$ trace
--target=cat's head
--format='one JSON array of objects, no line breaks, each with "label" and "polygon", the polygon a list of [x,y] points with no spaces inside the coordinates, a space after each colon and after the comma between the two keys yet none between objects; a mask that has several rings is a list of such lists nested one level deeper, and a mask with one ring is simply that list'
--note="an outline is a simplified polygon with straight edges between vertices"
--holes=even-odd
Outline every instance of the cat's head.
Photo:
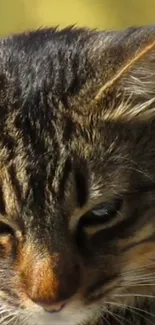
[{"label": "cat's head", "polygon": [[117,32],[98,33],[93,31],[70,29],[59,32],[52,30],[45,30],[14,36],[0,41],[0,272],[0,315],[4,318],[4,322],[36,324],[75,324],[99,315],[108,308],[124,307],[135,303],[135,296],[142,300],[146,296],[154,296],[155,253],[155,107],[155,27],[146,27]]}]

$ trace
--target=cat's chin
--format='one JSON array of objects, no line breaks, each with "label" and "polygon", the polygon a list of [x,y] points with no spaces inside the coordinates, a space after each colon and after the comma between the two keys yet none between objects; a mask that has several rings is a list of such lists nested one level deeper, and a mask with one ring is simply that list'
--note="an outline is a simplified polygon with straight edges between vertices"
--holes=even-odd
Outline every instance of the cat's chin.
[{"label": "cat's chin", "polygon": [[65,307],[64,307],[62,311],[53,313],[46,312],[41,308],[32,312],[32,310],[31,309],[30,317],[26,317],[27,319],[27,325],[73,325],[84,324],[90,321],[95,320],[99,317],[101,312],[100,313],[99,309],[86,307],[81,305],[77,303],[77,306],[76,304],[72,304]]},{"label": "cat's chin", "polygon": [[28,323],[28,325],[69,325],[76,325],[87,322],[92,317],[88,313],[76,311],[65,315],[62,313],[47,313],[43,311],[42,313],[38,313],[38,315],[35,315],[32,321],[32,317]]}]

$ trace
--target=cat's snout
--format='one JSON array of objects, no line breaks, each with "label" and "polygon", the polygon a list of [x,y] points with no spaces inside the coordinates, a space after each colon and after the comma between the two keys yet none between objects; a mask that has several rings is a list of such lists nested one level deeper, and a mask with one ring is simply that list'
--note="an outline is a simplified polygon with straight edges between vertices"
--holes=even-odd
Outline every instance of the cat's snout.
[{"label": "cat's snout", "polygon": [[35,303],[43,307],[46,311],[51,312],[55,312],[60,311],[63,307],[65,302],[73,296],[78,289],[79,285],[80,277],[80,268],[76,260],[72,254],[61,254],[61,253],[53,255],[46,252],[43,255],[39,254],[36,247],[28,247],[26,246],[20,254],[18,269],[20,273],[20,278],[21,284],[28,298]]},{"label": "cat's snout", "polygon": [[65,302],[58,302],[60,303],[48,304],[40,303],[40,304],[44,309],[46,312],[50,312],[52,313],[61,311],[64,306],[65,306]]}]

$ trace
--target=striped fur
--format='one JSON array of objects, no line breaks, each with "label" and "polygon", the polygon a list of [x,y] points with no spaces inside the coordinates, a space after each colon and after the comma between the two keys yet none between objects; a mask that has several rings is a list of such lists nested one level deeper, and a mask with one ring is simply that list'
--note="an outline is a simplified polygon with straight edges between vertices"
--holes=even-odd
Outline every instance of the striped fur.
[{"label": "striped fur", "polygon": [[[155,297],[155,132],[155,26],[131,28],[123,31],[111,31],[99,32],[86,29],[68,28],[64,30],[46,29],[11,36],[0,40],[0,324],[15,324],[40,325],[44,324],[65,325],[101,325],[108,323],[112,325],[133,323],[139,325],[154,323]],[[106,212],[102,215],[93,213],[100,209]]]}]

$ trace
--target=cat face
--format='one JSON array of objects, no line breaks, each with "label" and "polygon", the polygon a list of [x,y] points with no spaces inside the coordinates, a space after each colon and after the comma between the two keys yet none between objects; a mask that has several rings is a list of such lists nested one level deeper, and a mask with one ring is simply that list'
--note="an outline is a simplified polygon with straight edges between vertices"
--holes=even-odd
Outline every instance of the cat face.
[{"label": "cat face", "polygon": [[2,323],[51,324],[59,325],[97,322],[102,314],[104,318],[112,310],[133,306],[154,295],[155,253],[155,199],[154,90],[154,27],[146,27],[117,32],[100,33],[83,30],[66,30],[59,32],[52,30],[45,30],[14,36],[1,41],[0,62],[0,187],[0,311]]}]

